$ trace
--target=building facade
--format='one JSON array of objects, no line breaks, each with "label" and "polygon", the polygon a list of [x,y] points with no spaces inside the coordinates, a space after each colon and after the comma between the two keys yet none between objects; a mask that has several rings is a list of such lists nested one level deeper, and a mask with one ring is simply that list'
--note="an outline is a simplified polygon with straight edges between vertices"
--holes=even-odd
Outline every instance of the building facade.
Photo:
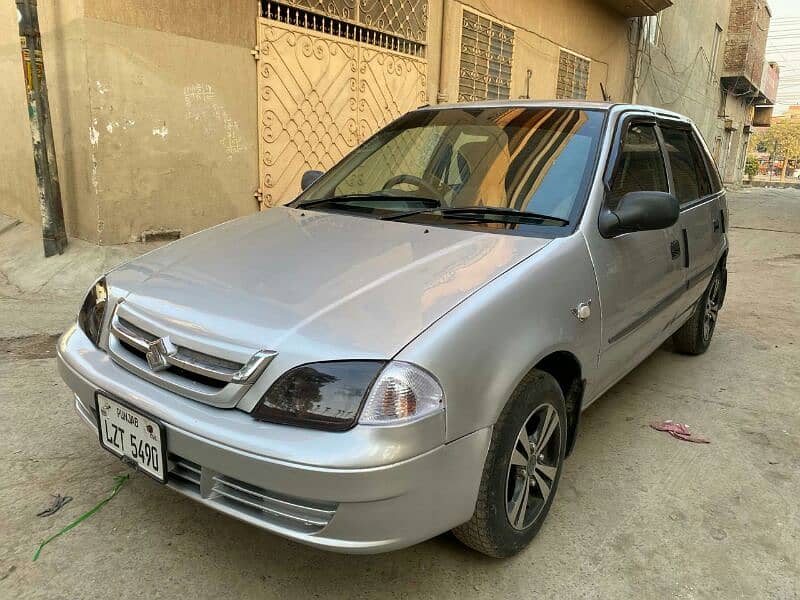
[{"label": "building facade", "polygon": [[724,66],[721,79],[724,102],[722,113],[725,123],[721,146],[717,154],[723,178],[727,182],[741,183],[751,133],[754,125],[769,126],[773,107],[777,94],[779,71],[777,64],[765,62],[766,44],[772,15],[766,0],[731,0],[729,27],[724,56]]},{"label": "building facade", "polygon": [[765,0],[709,0],[702,2],[679,2],[654,16],[643,18],[636,25],[637,60],[634,66],[633,98],[636,102],[662,107],[687,115],[695,121],[709,146],[726,183],[741,183],[751,128],[755,125],[768,124],[777,91],[779,70],[775,63],[765,63],[764,57],[771,14]]},{"label": "building facade", "polygon": [[[299,179],[306,169],[327,169],[373,131],[400,114],[421,104],[499,98],[571,98],[628,101],[632,84],[630,19],[654,15],[672,3],[668,0],[566,0],[556,3],[510,0],[380,0],[368,3],[355,0],[229,0],[224,3],[166,0],[156,4],[145,0],[38,0],[64,209],[69,234],[99,244],[125,243],[159,231],[185,235],[219,222],[291,201],[299,190]],[[0,211],[34,223],[40,221],[13,3],[0,6],[0,100],[6,108],[2,123],[8,142],[0,148]]]}]

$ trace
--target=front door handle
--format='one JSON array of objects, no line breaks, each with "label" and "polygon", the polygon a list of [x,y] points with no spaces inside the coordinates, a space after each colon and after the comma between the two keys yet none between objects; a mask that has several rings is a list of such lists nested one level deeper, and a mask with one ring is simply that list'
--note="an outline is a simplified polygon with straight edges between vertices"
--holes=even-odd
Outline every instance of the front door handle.
[{"label": "front door handle", "polygon": [[681,254],[681,248],[680,244],[678,240],[673,240],[670,244],[670,249],[671,257],[674,261],[679,258]]}]

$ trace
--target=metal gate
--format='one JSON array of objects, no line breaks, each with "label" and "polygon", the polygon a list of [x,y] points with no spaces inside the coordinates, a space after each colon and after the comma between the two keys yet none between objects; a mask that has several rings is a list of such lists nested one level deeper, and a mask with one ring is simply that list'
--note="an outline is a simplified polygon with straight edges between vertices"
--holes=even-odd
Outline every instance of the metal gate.
[{"label": "metal gate", "polygon": [[328,20],[323,27],[308,19],[299,26],[271,19],[258,18],[258,83],[260,208],[264,209],[289,202],[299,193],[301,175],[308,169],[327,170],[364,139],[390,120],[426,102],[426,62],[424,58],[382,47],[383,37],[377,32],[339,21]]}]

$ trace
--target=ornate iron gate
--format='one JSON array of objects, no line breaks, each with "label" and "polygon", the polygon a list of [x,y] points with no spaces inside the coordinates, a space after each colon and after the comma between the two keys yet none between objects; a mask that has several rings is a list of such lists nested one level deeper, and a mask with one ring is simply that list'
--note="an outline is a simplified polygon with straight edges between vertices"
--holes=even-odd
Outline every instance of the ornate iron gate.
[{"label": "ornate iron gate", "polygon": [[326,170],[377,129],[396,117],[426,102],[426,60],[421,56],[424,45],[403,40],[353,23],[321,16],[290,8],[292,19],[260,18],[258,24],[258,80],[260,205],[263,209],[291,201],[300,190],[300,178],[307,169]]}]

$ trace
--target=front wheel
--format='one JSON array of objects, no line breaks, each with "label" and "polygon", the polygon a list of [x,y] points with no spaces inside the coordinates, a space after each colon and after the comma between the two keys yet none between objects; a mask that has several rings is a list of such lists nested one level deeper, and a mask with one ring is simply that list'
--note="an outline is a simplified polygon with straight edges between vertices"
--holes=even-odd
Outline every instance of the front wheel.
[{"label": "front wheel", "polygon": [[725,271],[717,267],[705,292],[698,302],[690,318],[673,336],[673,343],[676,350],[684,354],[697,355],[704,353],[710,345],[716,325],[719,311],[722,305],[726,289],[726,282]]},{"label": "front wheel", "polygon": [[539,530],[553,501],[560,476],[565,453],[567,436],[565,403],[561,389],[555,379],[545,372],[533,370],[522,381],[504,409],[493,430],[491,442],[485,464],[475,512],[471,520],[453,530],[458,540],[480,552],[498,558],[514,555],[527,546]]}]

